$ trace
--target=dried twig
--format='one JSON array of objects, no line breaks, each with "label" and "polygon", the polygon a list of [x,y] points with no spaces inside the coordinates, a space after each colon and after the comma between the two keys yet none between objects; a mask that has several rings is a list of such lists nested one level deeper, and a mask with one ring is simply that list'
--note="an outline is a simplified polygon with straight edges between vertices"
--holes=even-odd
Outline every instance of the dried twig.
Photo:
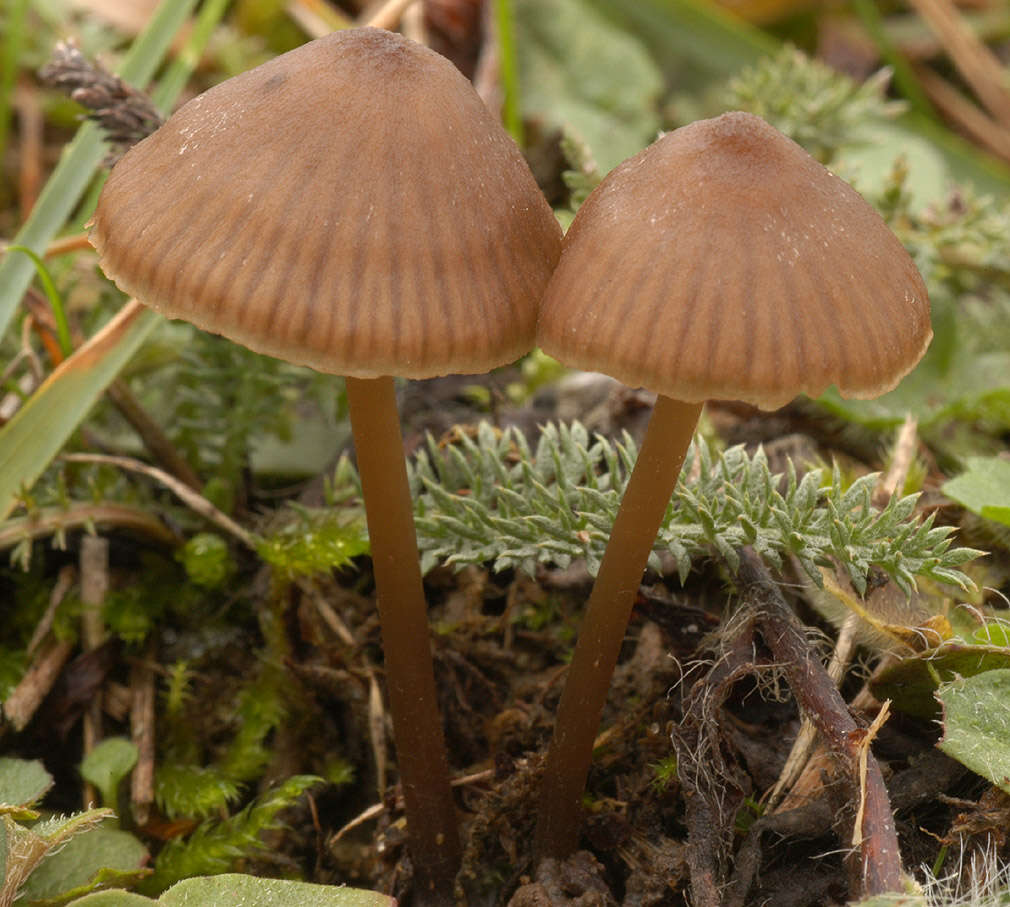
[{"label": "dried twig", "polygon": [[[822,747],[817,747],[817,730],[809,717],[804,715],[799,731],[777,781],[766,799],[766,805],[770,809],[782,804],[784,810],[799,804],[783,803],[786,793],[793,793],[798,782],[805,772],[808,766],[814,766],[814,773],[819,775],[820,760],[811,758],[824,751]],[[827,671],[836,686],[840,684],[856,644],[856,633],[860,624],[860,618],[853,613],[846,618],[839,633]]]},{"label": "dried twig", "polygon": [[[132,697],[130,717],[131,737],[138,749],[138,759],[131,776],[131,799],[134,820],[140,825],[146,825],[154,799],[155,733],[155,673],[150,663],[138,660],[131,666],[130,687]],[[150,645],[147,654],[153,654]]]},{"label": "dried twig", "polygon": [[52,687],[74,649],[74,642],[51,639],[47,644],[42,642],[48,635],[56,610],[71,588],[77,573],[72,567],[61,570],[50,596],[49,605],[32,638],[28,650],[34,657],[31,665],[4,704],[0,716],[0,732],[8,726],[18,732],[24,729]]},{"label": "dried twig", "polygon": [[77,571],[71,564],[60,569],[56,582],[50,595],[50,599],[46,610],[36,627],[27,648],[28,655],[32,655],[48,634],[52,626],[57,610],[76,580]]},{"label": "dried twig", "polygon": [[910,0],[911,5],[916,9],[944,46],[959,71],[994,118],[1005,126],[1010,126],[1010,91],[1007,87],[1005,70],[999,59],[975,34],[959,14],[955,6],[948,0]]},{"label": "dried twig", "polygon": [[918,448],[917,421],[910,413],[905,419],[897,434],[891,456],[891,463],[886,473],[881,476],[873,493],[873,505],[882,509],[892,497],[904,487]]},{"label": "dried twig", "polygon": [[256,541],[254,536],[217,508],[211,502],[178,479],[165,471],[128,457],[93,454],[63,454],[62,459],[67,462],[95,463],[117,467],[148,476],[168,488],[189,508],[234,536],[251,550],[256,550]]},{"label": "dried twig", "polygon": [[[107,539],[98,536],[86,535],[82,541],[80,553],[81,599],[83,607],[81,617],[81,636],[84,651],[96,650],[105,642],[106,632],[102,612],[109,587],[109,544]],[[99,687],[93,700],[87,705],[83,717],[83,751],[85,756],[91,752],[103,737],[102,724],[102,707],[103,689]],[[96,801],[96,792],[91,782],[84,782],[83,804],[85,809],[91,808]]]}]

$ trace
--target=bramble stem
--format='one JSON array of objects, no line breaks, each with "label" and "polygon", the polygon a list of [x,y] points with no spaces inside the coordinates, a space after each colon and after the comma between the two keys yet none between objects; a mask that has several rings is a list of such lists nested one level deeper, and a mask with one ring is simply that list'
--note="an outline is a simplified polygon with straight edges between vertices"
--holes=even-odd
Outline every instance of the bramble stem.
[{"label": "bramble stem", "polygon": [[674,489],[703,404],[685,404],[660,395],[657,402],[625,493],[589,600],[556,717],[554,734],[547,757],[541,810],[534,843],[534,860],[552,857],[563,859],[576,849],[581,814],[581,799],[591,762],[593,744],[631,612],[648,559]]},{"label": "bramble stem", "polygon": [[438,708],[425,600],[393,378],[384,377],[376,379],[346,379],[348,401],[366,512],[383,641],[386,678],[395,739],[398,766],[404,794],[410,849],[416,880],[415,900],[422,905],[451,905],[454,880],[460,861],[460,847],[441,718]]}]

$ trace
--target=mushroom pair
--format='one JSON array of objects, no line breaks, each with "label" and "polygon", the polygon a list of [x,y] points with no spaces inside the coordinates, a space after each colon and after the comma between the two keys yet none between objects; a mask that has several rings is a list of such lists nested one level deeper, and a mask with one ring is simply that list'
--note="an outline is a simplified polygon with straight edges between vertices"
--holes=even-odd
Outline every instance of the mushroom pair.
[{"label": "mushroom pair", "polygon": [[631,386],[645,386],[659,395],[596,579],[564,687],[548,757],[535,848],[538,856],[566,857],[576,847],[584,786],[607,690],[649,554],[667,508],[705,399],[737,399],[767,410],[780,407],[802,392],[816,397],[834,383],[844,397],[871,398],[890,390],[920,359],[932,337],[927,290],[909,255],[879,216],[857,192],[759,117],[736,111],[678,129],[615,168],[587,198],[565,237],[562,254],[541,306],[537,340],[542,349],[568,366],[604,372]]},{"label": "mushroom pair", "polygon": [[734,113],[673,132],[615,169],[591,195],[572,224],[559,265],[560,230],[519,153],[460,74],[439,56],[394,34],[365,28],[339,33],[290,52],[191,101],[116,166],[100,199],[91,236],[104,268],[124,290],[161,311],[288,361],[345,375],[372,546],[390,698],[420,901],[449,904],[459,848],[432,670],[427,621],[391,374],[418,378],[454,372],[483,372],[518,357],[533,345],[538,302],[550,278],[539,321],[539,345],[568,365],[602,371],[660,394],[595,585],[564,692],[549,756],[537,846],[541,855],[564,855],[574,847],[591,747],[634,596],[705,398],[725,396],[773,409],[802,391],[815,396],[833,382],[846,395],[872,397],[894,386],[920,357],[931,337],[926,290],[903,248],[859,195],[757,117]]},{"label": "mushroom pair", "polygon": [[231,338],[259,352],[347,377],[347,394],[367,517],[384,646],[386,675],[419,900],[423,903],[452,904],[452,883],[459,864],[459,840],[433,672],[427,619],[393,378],[486,372],[526,353],[533,345],[539,300],[560,254],[561,230],[519,151],[464,77],[445,58],[392,32],[366,28],[343,31],[302,46],[193,99],[116,164],[99,200],[90,237],[105,272],[125,291],[161,312]]}]

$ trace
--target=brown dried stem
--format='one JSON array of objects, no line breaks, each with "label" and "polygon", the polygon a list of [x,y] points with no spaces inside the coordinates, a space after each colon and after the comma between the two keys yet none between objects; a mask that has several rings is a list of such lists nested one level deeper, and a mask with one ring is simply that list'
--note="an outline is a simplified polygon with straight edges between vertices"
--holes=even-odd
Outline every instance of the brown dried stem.
[{"label": "brown dried stem", "polygon": [[[109,544],[107,539],[87,534],[82,540],[80,554],[81,600],[82,604],[81,623],[81,641],[85,651],[97,650],[106,640],[103,610],[109,587]],[[99,687],[92,701],[87,705],[83,717],[83,750],[85,755],[91,752],[103,739],[103,688]],[[96,801],[97,793],[90,781],[84,784],[83,805],[85,809],[91,808]]]},{"label": "brown dried stem", "polygon": [[[154,798],[155,736],[155,673],[150,662],[138,660],[132,664],[130,675],[131,707],[130,714],[131,738],[137,747],[138,758],[131,777],[131,800],[134,818],[138,825],[145,825],[149,820]],[[154,657],[153,647],[148,645],[147,657]]]},{"label": "brown dried stem", "polygon": [[[860,890],[852,896],[870,896],[901,890],[902,872],[900,853],[890,803],[879,765],[863,748],[867,732],[858,726],[820,660],[807,641],[802,629],[764,565],[751,550],[742,549],[739,576],[741,596],[753,611],[763,637],[781,668],[802,711],[809,717],[849,776],[854,791],[863,791],[861,826],[853,837],[857,842],[858,866],[853,868]],[[861,776],[860,757],[865,758],[865,782]]]}]

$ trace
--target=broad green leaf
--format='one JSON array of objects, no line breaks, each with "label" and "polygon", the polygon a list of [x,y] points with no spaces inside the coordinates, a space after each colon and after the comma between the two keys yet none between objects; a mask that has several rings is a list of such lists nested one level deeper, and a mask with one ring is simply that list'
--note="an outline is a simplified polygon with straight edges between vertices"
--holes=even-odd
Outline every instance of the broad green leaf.
[{"label": "broad green leaf", "polygon": [[30,487],[67,441],[106,387],[116,376],[162,318],[133,300],[125,306],[107,325],[58,367],[0,432],[0,519],[5,519],[14,507],[22,490]]},{"label": "broad green leaf", "polygon": [[960,677],[941,686],[936,695],[943,707],[943,738],[938,744],[939,748],[1005,792],[1010,793],[1010,668],[990,671],[970,677]]},{"label": "broad green leaf", "polygon": [[638,37],[648,46],[653,56],[680,92],[700,90],[713,81],[723,79],[764,56],[774,54],[779,46],[776,40],[715,4],[698,0],[589,0],[602,15]]},{"label": "broad green leaf", "polygon": [[7,815],[0,815],[0,821],[4,825],[7,846],[3,880],[0,886],[0,904],[11,904],[16,894],[46,856],[63,848],[76,836],[94,828],[113,815],[110,810],[90,810],[67,817],[56,816],[37,822],[29,828],[15,822]]},{"label": "broad green leaf", "polygon": [[1010,626],[1004,618],[1000,620],[987,623],[983,626],[976,629],[973,635],[973,641],[983,645],[991,645],[1006,648],[1010,652]]},{"label": "broad green leaf", "polygon": [[[82,197],[106,151],[106,145],[97,126],[90,121],[83,124],[75,138],[66,148],[59,164],[48,180],[28,219],[14,239],[14,243],[26,246],[41,255],[48,243],[65,224]],[[177,33],[195,4],[195,0],[163,0],[144,33],[135,41],[119,69],[119,75],[128,83],[142,88],[152,78]],[[35,273],[34,263],[25,255],[7,255],[0,264],[0,336],[5,332],[23,295]],[[175,98],[162,99],[170,104]]]},{"label": "broad green leaf", "polygon": [[602,174],[617,164],[655,140],[660,126],[658,107],[662,87],[662,76],[640,41],[615,27],[583,0],[518,0],[514,3],[523,115],[571,134],[589,147]]},{"label": "broad green leaf", "polygon": [[92,894],[72,902],[73,907],[150,907],[155,904],[165,907],[203,907],[207,905],[241,905],[245,907],[395,907],[395,900],[379,893],[339,886],[327,886],[291,881],[267,879],[238,874],[226,874],[217,876],[192,878],[179,882],[156,900],[123,891],[109,891]]},{"label": "broad green leaf", "polygon": [[7,812],[11,806],[18,809],[29,807],[38,802],[52,786],[53,782],[52,776],[45,769],[41,761],[35,760],[31,761],[7,757],[0,757],[0,811]]},{"label": "broad green leaf", "polygon": [[99,789],[103,805],[115,809],[119,784],[129,773],[137,762],[138,754],[137,746],[130,740],[120,737],[110,737],[101,742],[81,761],[80,770],[83,778]]},{"label": "broad green leaf", "polygon": [[891,429],[901,424],[909,413],[916,418],[923,430],[953,419],[969,420],[984,419],[1010,425],[1010,353],[996,352],[977,354],[955,350],[953,362],[944,363],[945,353],[935,342],[918,366],[892,391],[874,400],[844,400],[833,387],[817,400],[841,418],[878,430]]},{"label": "broad green leaf", "polygon": [[874,123],[860,129],[852,144],[844,148],[832,165],[863,194],[869,197],[880,197],[895,161],[900,155],[904,158],[909,171],[903,187],[912,196],[912,207],[917,210],[934,203],[941,203],[948,197],[951,179],[945,160],[932,143],[893,123]]},{"label": "broad green leaf", "polygon": [[[604,16],[644,42],[672,85],[680,92],[695,93],[755,62],[762,56],[776,53],[778,42],[768,34],[736,17],[716,4],[699,0],[586,0]],[[1010,168],[934,121],[918,113],[908,112],[898,119],[897,128],[910,139],[923,139],[941,154],[953,179],[959,182],[972,182],[985,193],[1005,194],[1010,186]]]},{"label": "broad green leaf", "polygon": [[965,472],[943,484],[943,493],[978,515],[1010,526],[1010,461],[999,457],[970,457],[967,461]]},{"label": "broad green leaf", "polygon": [[46,841],[51,847],[60,847],[75,836],[85,832],[97,826],[114,815],[110,809],[91,809],[68,816],[54,815],[35,823],[30,830],[31,834]]},{"label": "broad green leaf", "polygon": [[142,843],[132,835],[103,822],[103,824],[75,837],[46,857],[32,873],[22,889],[27,902],[47,902],[62,895],[58,903],[64,903],[68,895],[83,895],[99,886],[121,885],[133,883],[151,871],[144,868],[148,858],[148,852]]},{"label": "broad green leaf", "polygon": [[253,473],[258,476],[282,477],[290,481],[297,481],[324,473],[333,461],[333,452],[347,446],[350,440],[349,423],[345,420],[339,420],[312,410],[308,414],[298,411],[290,440],[283,440],[274,435],[265,435],[254,438],[251,443],[250,464]]},{"label": "broad green leaf", "polygon": [[939,682],[948,682],[959,676],[967,677],[1003,669],[1010,669],[1010,648],[988,644],[970,645],[958,642],[947,642],[939,647],[913,657],[905,658],[883,671],[871,681],[871,690],[880,699],[891,699],[895,708],[909,714],[928,719],[936,718],[938,705],[934,696]]},{"label": "broad green leaf", "polygon": [[160,902],[125,890],[118,889],[116,890],[108,890],[86,895],[70,902],[68,907],[120,907],[149,907]]}]

